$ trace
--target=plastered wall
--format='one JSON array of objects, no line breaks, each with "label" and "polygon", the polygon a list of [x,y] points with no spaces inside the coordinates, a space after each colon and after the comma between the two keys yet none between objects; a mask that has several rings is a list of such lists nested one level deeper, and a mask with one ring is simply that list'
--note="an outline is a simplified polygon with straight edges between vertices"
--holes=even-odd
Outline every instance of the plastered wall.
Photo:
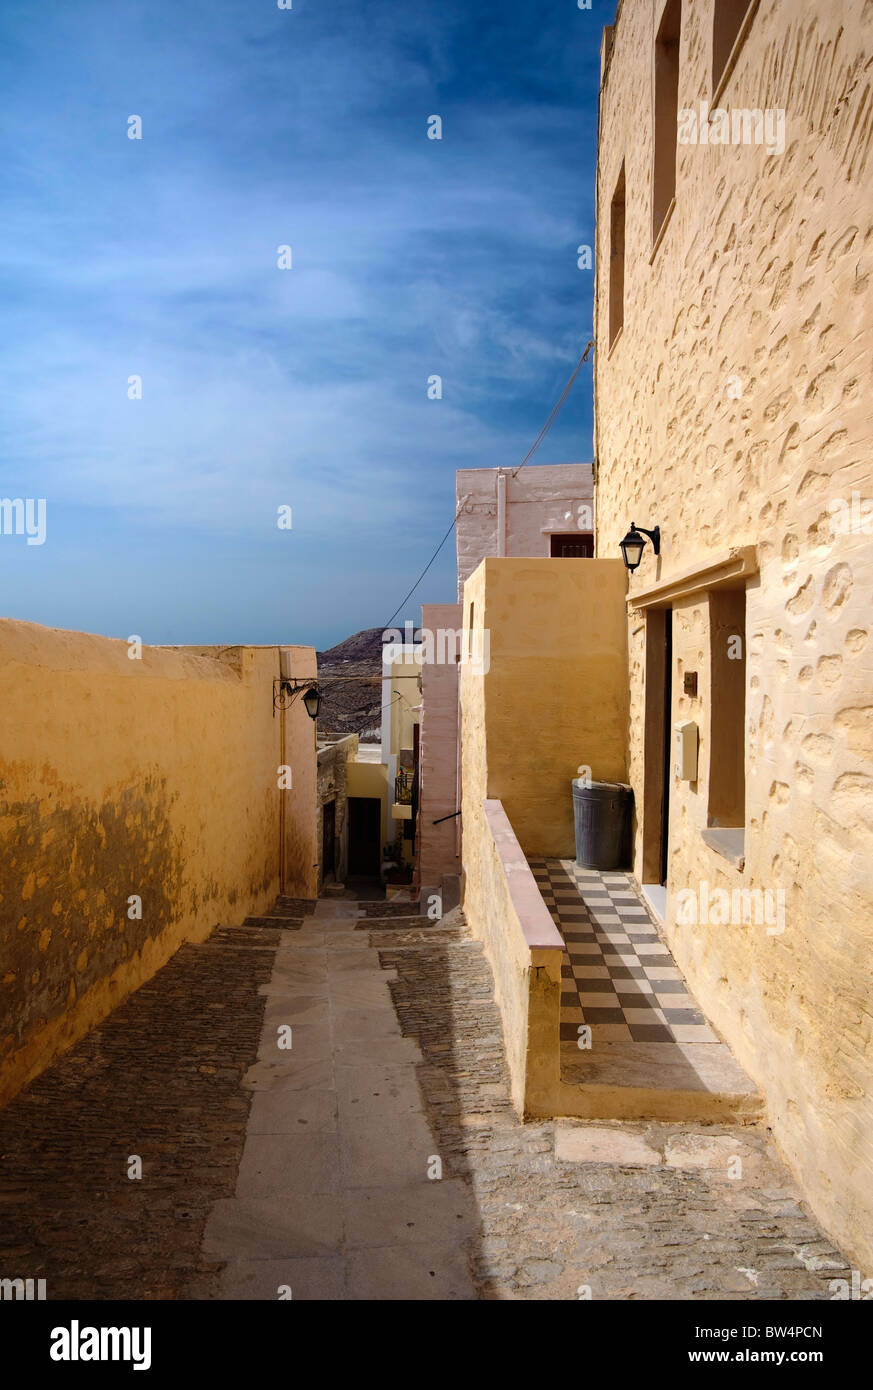
[{"label": "plastered wall", "polygon": [[[447,641],[441,648],[436,639],[439,632],[457,632],[462,625],[461,604],[430,605],[422,605],[422,627],[433,634],[432,660],[421,662],[422,703],[419,758],[419,803],[420,881],[423,888],[437,889],[443,874],[459,873],[460,818],[452,816],[459,807],[458,738],[459,711],[458,698],[458,665]],[[451,656],[451,660],[436,659]]]},{"label": "plastered wall", "polygon": [[[653,260],[651,218],[653,5],[647,0],[623,0],[602,93],[598,186],[596,403],[598,555],[612,556],[630,521],[663,528],[660,562],[647,550],[629,593],[711,562],[739,546],[755,546],[760,572],[747,586],[745,723],[746,861],[743,874],[703,843],[711,751],[718,738],[719,711],[711,699],[709,605],[704,594],[674,604],[674,719],[695,719],[701,732],[697,783],[672,782],[667,935],[698,999],[764,1093],[774,1134],[822,1222],[867,1271],[873,1268],[873,665],[873,526],[863,530],[863,499],[873,498],[871,451],[873,208],[871,182],[873,8],[859,0],[832,0],[827,6],[776,0],[757,8],[718,107],[785,110],[785,153],[767,154],[761,146],[679,146],[675,206]],[[675,892],[701,885],[786,890],[787,920],[781,935],[743,926],[679,925]],[[678,107],[711,100],[711,0],[683,4]],[[639,806],[643,798],[646,615],[629,611],[629,771]],[[609,208],[622,160],[626,167],[625,326],[609,351]],[[681,673],[699,672],[698,698],[681,694]],[[644,826],[638,824],[635,865],[640,874]]]},{"label": "plastered wall", "polygon": [[[505,522],[504,555],[508,557],[547,557],[550,553],[550,534],[594,530],[590,518],[593,505],[593,477],[591,463],[528,465],[519,471],[502,470],[505,481]],[[500,552],[499,534],[498,469],[457,470],[456,477],[456,541],[458,568],[458,599],[462,597],[465,582],[484,556],[498,556]]]},{"label": "plastered wall", "polygon": [[[581,765],[590,767],[593,779],[624,780],[626,769],[627,694],[625,612],[625,571],[621,559],[598,560],[562,559],[485,559],[464,587],[464,627],[468,627],[472,602],[475,628],[488,631],[489,668],[483,678],[486,747],[476,755],[487,763],[487,796],[501,800],[523,851],[530,856],[575,854],[571,782]],[[462,748],[463,779],[467,780],[467,742],[483,736],[469,730]]]},{"label": "plastered wall", "polygon": [[[0,1076],[0,1102],[4,1102],[156,971],[185,940],[203,940],[218,923],[237,923],[269,906],[280,887],[280,796],[287,796],[288,892],[311,897],[310,877],[296,872],[294,855],[303,863],[315,861],[315,729],[299,701],[284,716],[272,714],[272,682],[279,669],[277,648],[232,648],[217,657],[183,649],[142,648],[142,660],[129,660],[127,642],[0,620]],[[293,767],[293,794],[277,789],[283,726],[285,760]],[[310,649],[295,649],[298,660],[315,659]]]}]

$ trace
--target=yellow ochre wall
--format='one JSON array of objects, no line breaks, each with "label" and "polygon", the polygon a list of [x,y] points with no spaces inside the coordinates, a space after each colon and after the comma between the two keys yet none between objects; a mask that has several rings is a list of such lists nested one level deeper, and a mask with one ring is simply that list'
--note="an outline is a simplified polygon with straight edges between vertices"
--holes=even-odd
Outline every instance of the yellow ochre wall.
[{"label": "yellow ochre wall", "polygon": [[[613,556],[630,521],[663,529],[661,561],[647,548],[629,594],[726,556],[732,547],[756,546],[760,575],[748,584],[746,626],[746,867],[742,874],[704,844],[710,752],[720,713],[710,702],[709,600],[699,594],[675,602],[673,719],[697,720],[701,737],[698,781],[672,783],[667,936],[695,994],[766,1098],[772,1130],[821,1221],[867,1272],[873,1269],[873,649],[870,639],[873,549],[871,522],[843,534],[830,523],[833,511],[872,498],[873,273],[873,143],[869,75],[873,46],[873,8],[859,0],[830,0],[826,6],[775,0],[758,6],[717,106],[785,110],[786,151],[768,155],[761,146],[679,146],[675,207],[653,260],[651,233],[651,95],[653,7],[649,0],[623,0],[601,98],[598,186],[596,403],[598,555]],[[677,889],[721,886],[786,890],[786,930],[770,936],[760,927],[677,924],[673,906]],[[711,101],[712,0],[682,4],[678,107]],[[640,809],[644,787],[645,615],[630,609],[630,774]],[[609,205],[623,159],[626,171],[624,328],[611,350],[608,341]],[[680,694],[683,669],[700,673],[697,699]],[[641,873],[641,839],[638,835],[634,868]]]},{"label": "yellow ochre wall", "polygon": [[[462,760],[465,797],[474,784],[484,797],[500,799],[523,851],[529,855],[575,855],[571,783],[581,765],[590,766],[594,780],[625,780],[627,711],[625,604],[626,574],[622,560],[487,558],[466,582],[464,597],[465,643],[473,604],[475,627],[488,633],[473,640],[474,663],[461,662],[462,691],[481,681],[484,728],[465,726]],[[491,663],[486,674],[474,674],[480,642]],[[474,810],[467,808],[463,818],[465,835]]]},{"label": "yellow ochre wall", "polygon": [[381,763],[350,761],[347,765],[348,784],[347,793],[349,797],[355,797],[379,799],[381,803],[381,841],[380,850],[388,842],[389,833],[393,839],[393,827],[389,830],[388,818],[389,814],[388,797],[387,766]]},{"label": "yellow ochre wall", "polygon": [[[3,619],[0,623],[0,1007],[0,1104],[6,1101],[158,969],[185,940],[202,941],[218,923],[234,924],[266,908],[279,890],[280,796],[287,796],[286,816],[298,829],[290,835],[288,893],[313,897],[311,876],[295,867],[314,860],[314,728],[299,699],[285,715],[286,760],[293,766],[294,792],[277,789],[283,716],[272,717],[272,680],[279,671],[277,648],[231,648],[211,657],[186,649],[142,648],[142,660],[128,659],[128,643]],[[128,918],[128,897],[142,898],[142,920]],[[290,649],[299,664],[315,660],[311,649]]]}]

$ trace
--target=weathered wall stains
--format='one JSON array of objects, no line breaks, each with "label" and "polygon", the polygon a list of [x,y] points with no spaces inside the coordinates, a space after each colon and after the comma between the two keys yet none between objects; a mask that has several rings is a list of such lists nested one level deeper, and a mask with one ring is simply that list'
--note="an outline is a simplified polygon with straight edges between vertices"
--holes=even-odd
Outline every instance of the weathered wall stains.
[{"label": "weathered wall stains", "polygon": [[[277,648],[143,649],[142,660],[129,660],[127,643],[0,620],[0,988],[0,1103],[4,1102],[158,969],[185,940],[204,940],[218,923],[234,924],[265,909],[279,890],[281,797],[285,797],[287,890],[308,895],[315,848],[315,731],[300,700],[282,716],[272,714],[272,683],[280,661]],[[279,791],[277,773],[282,751],[294,770],[294,791]],[[312,649],[294,648],[295,659],[315,670]],[[141,900],[141,916],[130,912],[132,895]],[[293,843],[303,869],[287,851]]]},{"label": "weathered wall stains", "polygon": [[[13,1027],[0,1041],[3,1058],[22,1046],[35,1021],[56,1019],[81,994],[113,972],[116,964],[141,950],[147,938],[161,935],[171,924],[184,887],[181,847],[172,843],[165,780],[147,779],[141,788],[125,787],[100,806],[84,802],[69,786],[57,785],[58,804],[47,809],[35,794],[25,803],[0,803],[3,828],[3,1008]],[[140,895],[146,912],[141,920],[128,918],[128,896]]]}]

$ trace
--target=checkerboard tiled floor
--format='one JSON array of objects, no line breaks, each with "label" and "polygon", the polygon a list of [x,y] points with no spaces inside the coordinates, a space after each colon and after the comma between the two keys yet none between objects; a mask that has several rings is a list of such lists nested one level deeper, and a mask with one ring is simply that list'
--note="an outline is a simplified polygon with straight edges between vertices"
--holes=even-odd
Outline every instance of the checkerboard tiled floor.
[{"label": "checkerboard tiled floor", "polygon": [[720,1043],[695,1004],[668,949],[627,875],[578,868],[573,860],[530,859],[530,866],[544,900],[566,944],[562,967],[561,1041],[577,1041],[579,1024],[591,1025],[593,1042],[639,1042]]}]

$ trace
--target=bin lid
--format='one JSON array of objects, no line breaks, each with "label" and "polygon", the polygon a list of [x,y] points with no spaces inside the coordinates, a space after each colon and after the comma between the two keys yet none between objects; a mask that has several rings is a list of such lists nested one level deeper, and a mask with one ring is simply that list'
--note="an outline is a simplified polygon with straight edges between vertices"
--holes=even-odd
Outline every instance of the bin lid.
[{"label": "bin lid", "polygon": [[593,780],[589,783],[584,782],[581,778],[571,779],[573,788],[581,791],[600,790],[605,790],[612,789],[618,791],[630,792],[632,790],[631,785],[613,781]]}]

